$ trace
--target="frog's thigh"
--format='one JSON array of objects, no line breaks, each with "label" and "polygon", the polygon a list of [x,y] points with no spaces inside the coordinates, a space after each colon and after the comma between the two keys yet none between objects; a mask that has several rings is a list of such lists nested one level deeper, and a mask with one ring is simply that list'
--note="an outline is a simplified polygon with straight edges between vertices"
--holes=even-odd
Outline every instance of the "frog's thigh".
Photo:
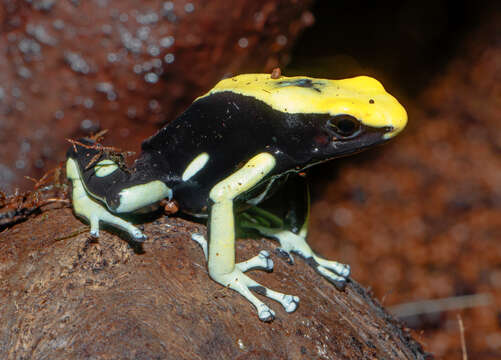
[{"label": "frog's thigh", "polygon": [[276,301],[280,302],[287,312],[291,312],[295,310],[299,301],[297,297],[276,292],[266,288],[249,278],[235,263],[235,230],[233,206],[233,200],[239,195],[250,189],[266,176],[275,167],[275,159],[269,153],[261,153],[252,158],[239,170],[214,186],[210,193],[210,198],[213,203],[210,210],[210,222],[208,268],[210,276],[217,282],[238,292],[255,306],[261,320],[268,321],[274,319],[274,312],[249,291],[253,290]]},{"label": "frog's thigh", "polygon": [[129,223],[118,217],[113,215],[102,205],[89,197],[83,185],[75,160],[71,159],[67,159],[67,177],[72,181],[72,197],[73,207],[76,214],[88,220],[91,227],[91,235],[95,237],[99,237],[99,222],[102,221],[125,230],[133,237],[137,240],[141,240],[145,239],[145,235],[138,229]]}]

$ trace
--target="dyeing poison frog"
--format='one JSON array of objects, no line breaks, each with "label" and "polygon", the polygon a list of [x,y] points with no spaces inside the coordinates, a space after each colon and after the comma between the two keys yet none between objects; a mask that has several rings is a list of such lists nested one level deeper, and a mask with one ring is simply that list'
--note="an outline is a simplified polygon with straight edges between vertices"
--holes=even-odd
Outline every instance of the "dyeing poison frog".
[{"label": "dyeing poison frog", "polygon": [[142,143],[142,152],[132,169],[125,169],[115,158],[93,146],[93,141],[84,138],[70,148],[67,155],[67,177],[72,181],[74,213],[90,221],[91,235],[99,237],[99,223],[103,222],[123,229],[139,242],[147,238],[140,230],[121,218],[120,214],[151,210],[162,200],[174,197],[183,212],[208,219],[208,241],[198,233],[191,237],[202,246],[208,263],[208,272],[213,280],[238,292],[254,305],[262,322],[274,319],[274,311],[256,297],[252,291],[279,302],[287,312],[293,312],[298,307],[299,297],[272,291],[253,280],[244,273],[254,269],[271,270],[274,264],[265,250],[246,262],[235,263],[235,239],[238,231],[249,232],[276,239],[280,244],[279,253],[293,263],[292,253],[299,255],[320,274],[339,288],[343,288],[350,274],[350,266],[316,256],[306,242],[309,208],[309,198],[305,181],[299,174],[312,165],[354,153],[391,139],[405,127],[407,120],[406,110],[383,87],[377,80],[363,76],[340,80],[329,80],[304,77],[271,77],[267,74],[246,74],[222,80],[206,94],[196,99],[184,113]]}]

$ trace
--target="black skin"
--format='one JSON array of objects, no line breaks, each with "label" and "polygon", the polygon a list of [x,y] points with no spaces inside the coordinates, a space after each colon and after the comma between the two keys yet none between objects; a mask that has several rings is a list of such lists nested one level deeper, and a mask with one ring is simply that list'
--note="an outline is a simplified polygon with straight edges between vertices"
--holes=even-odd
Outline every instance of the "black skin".
[{"label": "black skin", "polygon": [[[112,209],[116,208],[120,189],[155,180],[160,180],[173,190],[175,200],[179,203],[181,210],[196,214],[206,213],[209,205],[209,193],[213,186],[233,173],[255,155],[264,152],[272,154],[276,160],[276,165],[255,190],[242,196],[249,198],[260,190],[270,178],[301,170],[313,164],[354,153],[384,141],[383,136],[390,128],[371,128],[355,121],[356,132],[351,136],[346,136],[344,123],[332,124],[339,120],[328,114],[292,114],[281,112],[254,98],[227,91],[213,94],[197,100],[180,116],[143,142],[141,155],[130,173],[124,170],[116,171],[110,176],[97,178],[91,165],[87,170],[88,163],[98,151],[79,147],[77,153],[71,147],[67,155],[77,160],[88,191],[106,199]],[[185,183],[181,178],[187,166],[196,156],[204,152],[208,153],[210,157],[205,167]],[[98,161],[108,157],[103,154]]]}]

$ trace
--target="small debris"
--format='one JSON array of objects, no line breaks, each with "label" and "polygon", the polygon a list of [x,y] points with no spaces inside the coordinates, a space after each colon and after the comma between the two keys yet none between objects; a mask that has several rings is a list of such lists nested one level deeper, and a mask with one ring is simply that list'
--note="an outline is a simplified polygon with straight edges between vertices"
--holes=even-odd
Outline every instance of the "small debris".
[{"label": "small debris", "polygon": [[278,79],[282,76],[281,73],[281,69],[278,67],[277,67],[273,69],[271,73],[271,79]]}]

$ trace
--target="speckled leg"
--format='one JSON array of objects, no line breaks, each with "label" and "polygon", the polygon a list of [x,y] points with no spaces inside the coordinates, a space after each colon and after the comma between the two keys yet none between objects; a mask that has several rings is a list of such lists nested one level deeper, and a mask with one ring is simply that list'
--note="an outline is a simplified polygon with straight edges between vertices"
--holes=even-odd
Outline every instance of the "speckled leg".
[{"label": "speckled leg", "polygon": [[[240,271],[245,272],[255,270],[263,270],[269,272],[273,270],[274,263],[270,256],[269,252],[265,250],[260,250],[259,254],[250,259],[246,261],[242,262],[236,264]],[[207,242],[205,238],[201,233],[195,233],[190,237],[201,246],[205,256],[207,261]]]},{"label": "speckled leg", "polygon": [[74,160],[68,158],[67,165],[67,176],[72,182],[73,189],[72,192],[72,200],[75,213],[89,221],[91,229],[90,234],[94,237],[99,237],[99,222],[101,221],[120,228],[126,231],[134,240],[142,242],[146,239],[146,236],[137,228],[130,223],[112,214],[102,205],[88,196],[84,188],[77,169]]}]

